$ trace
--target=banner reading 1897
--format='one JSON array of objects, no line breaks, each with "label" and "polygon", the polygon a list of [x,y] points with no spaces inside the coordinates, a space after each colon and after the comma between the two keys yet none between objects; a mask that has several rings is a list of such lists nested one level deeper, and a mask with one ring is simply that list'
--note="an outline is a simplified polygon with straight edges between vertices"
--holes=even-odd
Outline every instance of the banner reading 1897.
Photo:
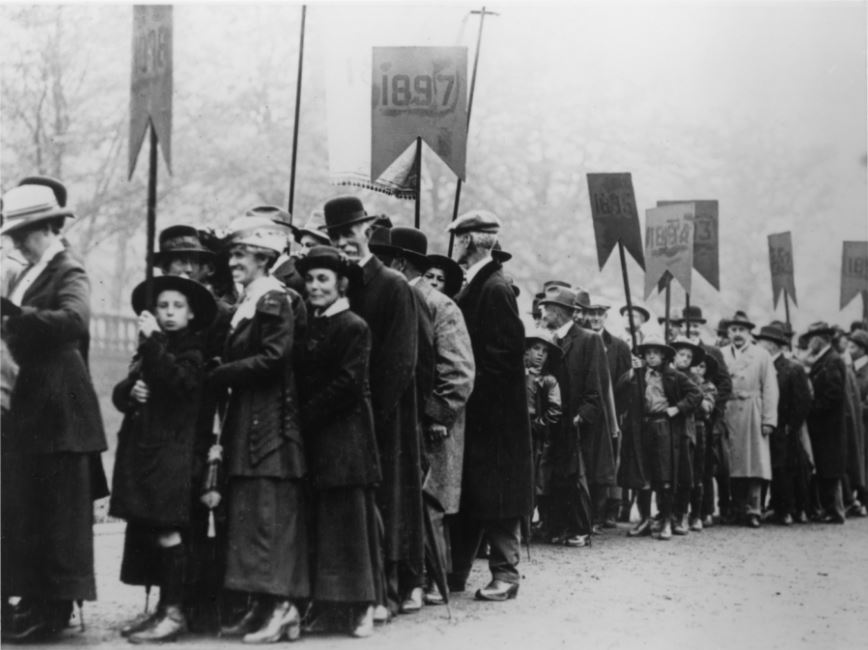
[{"label": "banner reading 1897", "polygon": [[374,47],[373,51],[372,84],[372,118],[371,179],[375,180],[420,136],[459,178],[465,179],[467,121],[467,47]]}]

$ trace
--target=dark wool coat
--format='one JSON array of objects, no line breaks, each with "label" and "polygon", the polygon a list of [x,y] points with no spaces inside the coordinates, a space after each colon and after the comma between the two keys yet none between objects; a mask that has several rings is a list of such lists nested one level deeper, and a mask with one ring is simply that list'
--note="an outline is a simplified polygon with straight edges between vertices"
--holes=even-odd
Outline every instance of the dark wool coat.
[{"label": "dark wool coat", "polygon": [[419,323],[415,298],[412,289],[402,275],[384,266],[378,258],[372,256],[363,267],[362,282],[351,289],[348,295],[351,309],[365,320],[371,331],[370,381],[375,431],[382,473],[382,481],[377,492],[377,502],[384,519],[384,548],[387,561],[406,560],[419,567],[423,560],[423,523],[421,473],[421,453],[415,375],[418,352]]},{"label": "dark wool coat", "polygon": [[[608,362],[601,337],[574,324],[559,343],[562,353],[560,362],[554,366],[554,372],[560,387],[563,411],[560,428],[552,437],[551,455],[554,462],[553,472],[556,477],[569,477],[580,473],[583,461],[587,483],[601,485],[615,485],[615,463],[611,432],[605,413],[609,393],[608,372]],[[573,421],[578,414],[582,419],[577,428]]]},{"label": "dark wool coat", "polygon": [[271,275],[280,281],[287,287],[292,289],[301,296],[306,295],[306,289],[304,279],[295,267],[295,257],[290,257],[271,270]]},{"label": "dark wool coat", "polygon": [[[650,460],[647,456],[643,434],[644,402],[644,394],[640,402],[638,387],[639,379],[637,374],[628,372],[619,379],[615,391],[619,400],[625,400],[627,404],[627,414],[624,424],[621,462],[618,475],[620,485],[625,488],[640,489],[650,487]],[[679,414],[669,420],[673,439],[675,441],[688,437],[687,426],[687,418],[698,409],[702,399],[702,392],[698,385],[682,373],[668,366],[664,366],[661,370],[664,393],[670,405],[679,407]],[[647,370],[643,368],[638,371],[643,373]]]},{"label": "dark wool coat", "polygon": [[435,354],[434,327],[434,315],[423,292],[420,287],[411,285],[415,301],[418,321],[417,358],[415,373],[415,378],[417,390],[417,407],[420,414],[433,391],[436,359]]},{"label": "dark wool coat", "polygon": [[867,482],[868,480],[868,364],[864,364],[857,370],[855,370],[855,373],[859,388],[862,407],[863,427],[866,437],[866,446],[863,457],[863,466]]},{"label": "dark wool coat", "polygon": [[[152,527],[181,528],[187,526],[190,516],[194,441],[203,381],[202,337],[195,333],[184,331],[175,333],[158,332],[143,340],[127,377],[115,386],[112,397],[113,403],[125,416],[119,433],[109,512],[113,516]],[[146,409],[129,395],[138,378],[148,385],[150,395]]]},{"label": "dark wool coat", "polygon": [[222,441],[225,450],[224,465],[228,476],[262,477],[294,479],[304,476],[306,469],[299,419],[295,378],[292,361],[292,348],[294,340],[294,316],[287,291],[272,290],[260,298],[253,318],[241,320],[226,341],[222,364],[210,373],[209,382],[217,390],[232,389]]},{"label": "dark wool coat", "polygon": [[713,376],[707,376],[706,379],[712,382],[715,386],[717,390],[717,398],[714,410],[712,413],[711,426],[717,421],[722,419],[727,403],[732,398],[732,379],[729,373],[722,351],[718,347],[702,343],[701,346],[706,355],[714,358],[717,363],[717,373]]},{"label": "dark wool coat", "polygon": [[350,486],[368,486],[379,482],[381,476],[374,429],[368,373],[371,342],[369,329],[364,320],[347,310],[328,317],[314,317],[310,323],[308,340],[297,350],[297,361],[303,430],[308,458],[309,474],[316,489]]},{"label": "dark wool coat", "polygon": [[461,510],[472,518],[493,519],[527,516],[531,513],[533,460],[525,383],[524,352],[524,331],[511,285],[505,280],[499,263],[492,261],[482,267],[455,299],[464,316],[472,346],[476,365],[475,385],[466,407],[465,448]]},{"label": "dark wool coat", "polygon": [[858,380],[852,368],[847,365],[846,372],[845,395],[847,408],[846,413],[847,448],[847,474],[853,487],[864,487],[866,478],[864,465],[865,447],[865,431],[863,425],[863,415]]},{"label": "dark wool coat", "polygon": [[415,286],[425,298],[433,323],[435,365],[432,390],[423,407],[422,423],[437,423],[448,428],[449,434],[445,440],[432,444],[424,441],[425,457],[428,465],[423,485],[424,492],[435,499],[447,514],[455,514],[459,510],[464,450],[465,424],[465,406],[473,388],[475,366],[471,342],[461,311],[452,299],[424,282],[418,282]]},{"label": "dark wool coat", "polygon": [[792,466],[799,459],[796,454],[799,443],[800,430],[810,409],[812,397],[808,378],[801,366],[779,354],[773,362],[777,376],[779,390],[778,413],[778,424],[771,436],[770,442],[772,463],[772,468]]},{"label": "dark wool coat", "polygon": [[[632,357],[629,344],[623,340],[614,336],[606,330],[603,330],[600,335],[603,341],[606,355],[611,385],[614,387],[614,385],[622,375],[630,370],[632,362]],[[616,409],[619,419],[619,425],[627,405],[617,402],[616,401]]]},{"label": "dark wool coat", "polygon": [[26,291],[21,304],[22,314],[8,318],[6,324],[7,344],[20,368],[11,398],[12,405],[9,422],[4,422],[4,452],[42,454],[68,452],[101,452],[107,448],[98,401],[86,365],[89,342],[90,283],[83,267],[64,250],[56,255]]},{"label": "dark wool coat", "polygon": [[842,478],[846,470],[846,400],[845,396],[846,370],[844,362],[835,350],[831,347],[810,366],[810,379],[813,387],[814,397],[807,419],[808,430],[811,442],[817,476],[822,479]]}]

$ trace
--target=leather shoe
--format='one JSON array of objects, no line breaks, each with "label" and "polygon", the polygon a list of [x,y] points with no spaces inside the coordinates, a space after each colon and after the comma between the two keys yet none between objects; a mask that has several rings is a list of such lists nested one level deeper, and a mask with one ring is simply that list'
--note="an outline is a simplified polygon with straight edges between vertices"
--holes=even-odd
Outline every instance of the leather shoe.
[{"label": "leather shoe", "polygon": [[802,524],[808,523],[808,517],[804,511],[799,511],[794,518],[794,522]]},{"label": "leather shoe", "polygon": [[714,526],[714,519],[712,515],[707,515],[709,516],[706,516],[702,523],[704,528],[710,528]]},{"label": "leather shoe", "polygon": [[820,523],[833,524],[845,524],[845,519],[836,514],[827,514],[819,520]]},{"label": "leather shoe", "polygon": [[134,644],[159,643],[176,640],[180,636],[187,632],[187,624],[185,616],[178,606],[169,605],[165,607],[164,612],[152,625],[138,632],[130,634],[128,640]]},{"label": "leather shoe", "polygon": [[261,628],[255,631],[244,635],[243,643],[254,644],[275,643],[283,639],[293,641],[299,639],[301,622],[299,613],[295,606],[288,600],[276,601],[270,614]]},{"label": "leather shoe", "polygon": [[697,532],[701,532],[703,529],[703,524],[702,519],[698,517],[695,517],[690,520],[689,530]]},{"label": "leather shoe", "polygon": [[747,527],[756,529],[760,527],[760,521],[759,516],[755,515],[748,515],[746,521]]},{"label": "leather shoe", "polygon": [[793,523],[793,517],[788,513],[787,513],[778,519],[779,525],[787,526],[791,526]]},{"label": "leather shoe", "polygon": [[384,624],[389,622],[391,618],[391,614],[387,606],[379,604],[374,607],[373,614],[373,620],[375,624]]},{"label": "leather shoe", "polygon": [[255,598],[248,609],[237,623],[233,625],[221,627],[219,635],[227,637],[242,636],[260,628],[269,612],[263,602],[259,599]]},{"label": "leather shoe", "polygon": [[609,517],[603,522],[602,527],[606,529],[612,529],[617,528],[617,524],[615,518]]},{"label": "leather shoe", "polygon": [[678,519],[677,523],[672,527],[673,534],[683,536],[688,534],[689,530],[685,520],[686,518],[683,517]]},{"label": "leather shoe", "polygon": [[158,606],[158,608],[152,612],[142,614],[128,622],[121,628],[120,633],[122,637],[126,638],[135,633],[145,630],[156,622],[162,615],[162,607]]},{"label": "leather shoe", "polygon": [[652,522],[650,518],[642,520],[635,527],[628,531],[627,535],[630,537],[649,536],[652,532]]},{"label": "leather shoe", "polygon": [[426,605],[441,605],[446,603],[437,586],[432,584],[427,587],[423,596],[423,599]]},{"label": "leather shoe", "polygon": [[589,546],[591,545],[591,539],[590,535],[576,535],[572,536],[568,536],[564,537],[562,543],[566,546],[575,548]]},{"label": "leather shoe", "polygon": [[672,536],[672,529],[670,521],[664,521],[661,527],[658,537],[661,540],[670,540]]},{"label": "leather shoe", "polygon": [[401,604],[400,609],[400,613],[414,613],[421,610],[423,603],[423,591],[421,587],[413,588]]},{"label": "leather shoe", "polygon": [[374,630],[374,605],[367,605],[361,612],[356,614],[352,624],[350,635],[357,638],[365,638],[371,636]]},{"label": "leather shoe", "polygon": [[511,583],[497,579],[493,579],[490,583],[476,592],[475,597],[478,600],[494,601],[499,602],[514,598],[518,595],[519,583]]}]

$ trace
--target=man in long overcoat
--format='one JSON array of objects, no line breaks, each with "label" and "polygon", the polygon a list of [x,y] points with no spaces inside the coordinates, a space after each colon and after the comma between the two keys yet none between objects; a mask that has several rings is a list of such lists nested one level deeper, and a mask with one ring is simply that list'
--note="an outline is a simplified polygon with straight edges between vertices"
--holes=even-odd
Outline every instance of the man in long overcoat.
[{"label": "man in long overcoat", "polygon": [[530,515],[532,506],[532,447],[526,396],[524,360],[524,329],[519,316],[514,291],[502,274],[501,265],[490,257],[501,225],[499,219],[489,211],[473,210],[463,215],[449,227],[454,234],[458,261],[467,266],[467,283],[455,299],[464,316],[471,342],[476,365],[474,388],[466,407],[465,448],[460,510],[450,523],[453,548],[453,569],[449,580],[451,590],[463,590],[483,534],[490,545],[489,564],[493,580],[475,593],[478,599],[501,601],[516,596],[519,587],[520,527],[522,519]]},{"label": "man in long overcoat", "polygon": [[[424,547],[421,475],[421,451],[417,409],[417,390],[415,382],[419,326],[416,303],[412,289],[400,274],[386,267],[370,250],[371,224],[376,218],[367,214],[361,201],[355,197],[341,197],[327,201],[324,207],[326,227],[333,244],[362,266],[362,281],[348,293],[351,309],[366,321],[371,330],[372,339],[370,377],[374,421],[383,479],[377,491],[377,504],[383,518],[386,582],[380,605],[388,607],[390,613],[397,613],[399,604],[413,589],[423,586]],[[377,620],[383,620],[389,615],[380,607],[375,615]]]},{"label": "man in long overcoat", "polygon": [[846,471],[846,404],[845,395],[846,367],[843,360],[831,344],[834,330],[824,322],[818,322],[811,325],[804,336],[807,341],[809,356],[811,363],[809,376],[813,387],[814,397],[807,419],[808,430],[813,452],[821,507],[824,511],[819,518],[828,523],[844,523],[845,517],[843,501],[842,480]]},{"label": "man in long overcoat", "polygon": [[562,354],[555,368],[562,399],[561,429],[553,433],[550,451],[553,464],[552,493],[555,526],[563,531],[560,541],[568,545],[581,546],[586,544],[593,517],[590,484],[597,488],[594,493],[605,499],[604,487],[615,483],[615,471],[611,437],[604,415],[604,401],[608,396],[608,387],[605,381],[608,367],[601,337],[576,325],[570,317],[576,309],[576,292],[565,288],[550,292],[540,302],[543,324],[553,332]]},{"label": "man in long overcoat", "polygon": [[[402,273],[424,301],[432,320],[433,330],[434,363],[432,389],[421,406],[421,420],[423,432],[423,450],[426,467],[423,489],[430,513],[437,512],[439,517],[457,513],[460,503],[464,442],[465,406],[473,388],[475,369],[472,346],[463,315],[453,300],[426,282],[421,275],[429,264],[427,257],[427,237],[418,228],[396,227],[391,230],[389,248],[392,254],[392,267]],[[426,602],[440,602],[439,594],[432,588],[425,593]],[[448,537],[448,523],[443,528]]]},{"label": "man in long overcoat", "polygon": [[[862,411],[863,430],[868,437],[868,333],[864,330],[856,330],[851,333],[848,348],[853,364],[853,369],[858,384]],[[850,514],[864,516],[868,513],[868,490],[864,489],[857,493],[860,503],[857,507],[851,508]],[[868,443],[866,443],[862,460],[866,477],[868,477]]]},{"label": "man in long overcoat", "polygon": [[[1,234],[9,237],[30,265],[15,279],[3,308],[3,320],[9,348],[20,369],[11,397],[11,410],[3,428],[3,568],[4,640],[22,641],[61,631],[68,621],[73,601],[95,599],[93,536],[93,500],[108,494],[99,454],[107,447],[96,395],[86,366],[89,339],[90,285],[85,269],[66,251],[60,235],[64,219],[74,215],[65,205],[66,190],[58,181],[41,179],[12,189],[3,197],[4,223]],[[6,599],[11,596],[23,597],[13,611],[6,610]]]},{"label": "man in long overcoat", "polygon": [[[779,328],[771,325],[762,328],[755,337],[760,345],[772,356],[779,387],[778,423],[771,435],[770,449],[773,472],[771,489],[772,507],[779,524],[791,525],[795,513],[797,489],[802,486],[806,460],[800,443],[799,434],[811,405],[811,391],[806,373],[800,366],[783,355],[783,349],[790,343],[785,332]],[[803,502],[806,495],[802,495]]]},{"label": "man in long overcoat", "polygon": [[732,380],[732,397],[726,406],[725,419],[731,442],[731,474],[734,508],[739,515],[743,515],[748,526],[755,528],[760,526],[762,481],[770,481],[772,473],[769,437],[777,425],[779,397],[777,379],[772,359],[766,351],[750,341],[750,333],[754,326],[743,311],[738,311],[728,322],[728,335],[731,342],[722,352]]}]

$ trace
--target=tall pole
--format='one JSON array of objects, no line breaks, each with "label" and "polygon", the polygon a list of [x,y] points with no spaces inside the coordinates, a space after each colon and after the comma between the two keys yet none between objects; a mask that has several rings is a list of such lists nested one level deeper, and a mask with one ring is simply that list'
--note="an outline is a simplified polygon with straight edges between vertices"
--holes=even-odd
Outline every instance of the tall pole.
[{"label": "tall pole", "polygon": [[635,354],[637,350],[637,344],[636,329],[634,323],[634,318],[629,284],[629,280],[626,265],[626,258],[623,244],[619,239],[618,244],[619,254],[627,308],[629,328],[630,332],[633,352]]},{"label": "tall pole", "polygon": [[304,44],[306,12],[306,5],[302,5],[297,78],[293,135],[291,161],[291,169],[289,189],[288,208],[290,223],[291,225],[293,218],[294,198],[297,155],[300,112],[302,84]]},{"label": "tall pole", "polygon": [[149,165],[147,195],[146,253],[146,271],[145,304],[150,310],[153,300],[153,286],[154,247],[156,236],[157,173],[158,169],[158,139],[152,122],[149,126],[150,136]]},{"label": "tall pole", "polygon": [[685,335],[688,339],[690,336],[690,322],[689,318],[690,304],[690,293],[686,291],[685,298],[685,307],[683,316],[683,320],[685,327]]},{"label": "tall pole", "polygon": [[[469,128],[475,88],[484,22],[486,15],[499,15],[494,12],[488,12],[484,5],[480,11],[472,11],[471,14],[480,14],[480,20],[477,38],[476,48],[469,92],[467,115],[467,128],[466,132],[469,141]],[[462,183],[460,176],[457,180],[454,202],[452,219],[453,223],[457,218],[459,209]],[[454,233],[450,233],[448,249],[448,255],[451,259],[454,245]]]},{"label": "tall pole", "polygon": [[416,137],[416,148],[414,164],[415,178],[415,192],[416,196],[414,220],[415,228],[420,230],[421,198],[421,181],[422,169],[421,165],[422,159],[422,137]]},{"label": "tall pole", "polygon": [[665,293],[665,302],[664,325],[664,339],[667,344],[669,343],[670,331],[670,316],[671,294],[671,289],[672,275],[667,273],[667,277]]},{"label": "tall pole", "polygon": [[785,288],[783,292],[784,296],[785,319],[788,330],[792,331],[790,313],[788,297],[788,293]]}]

